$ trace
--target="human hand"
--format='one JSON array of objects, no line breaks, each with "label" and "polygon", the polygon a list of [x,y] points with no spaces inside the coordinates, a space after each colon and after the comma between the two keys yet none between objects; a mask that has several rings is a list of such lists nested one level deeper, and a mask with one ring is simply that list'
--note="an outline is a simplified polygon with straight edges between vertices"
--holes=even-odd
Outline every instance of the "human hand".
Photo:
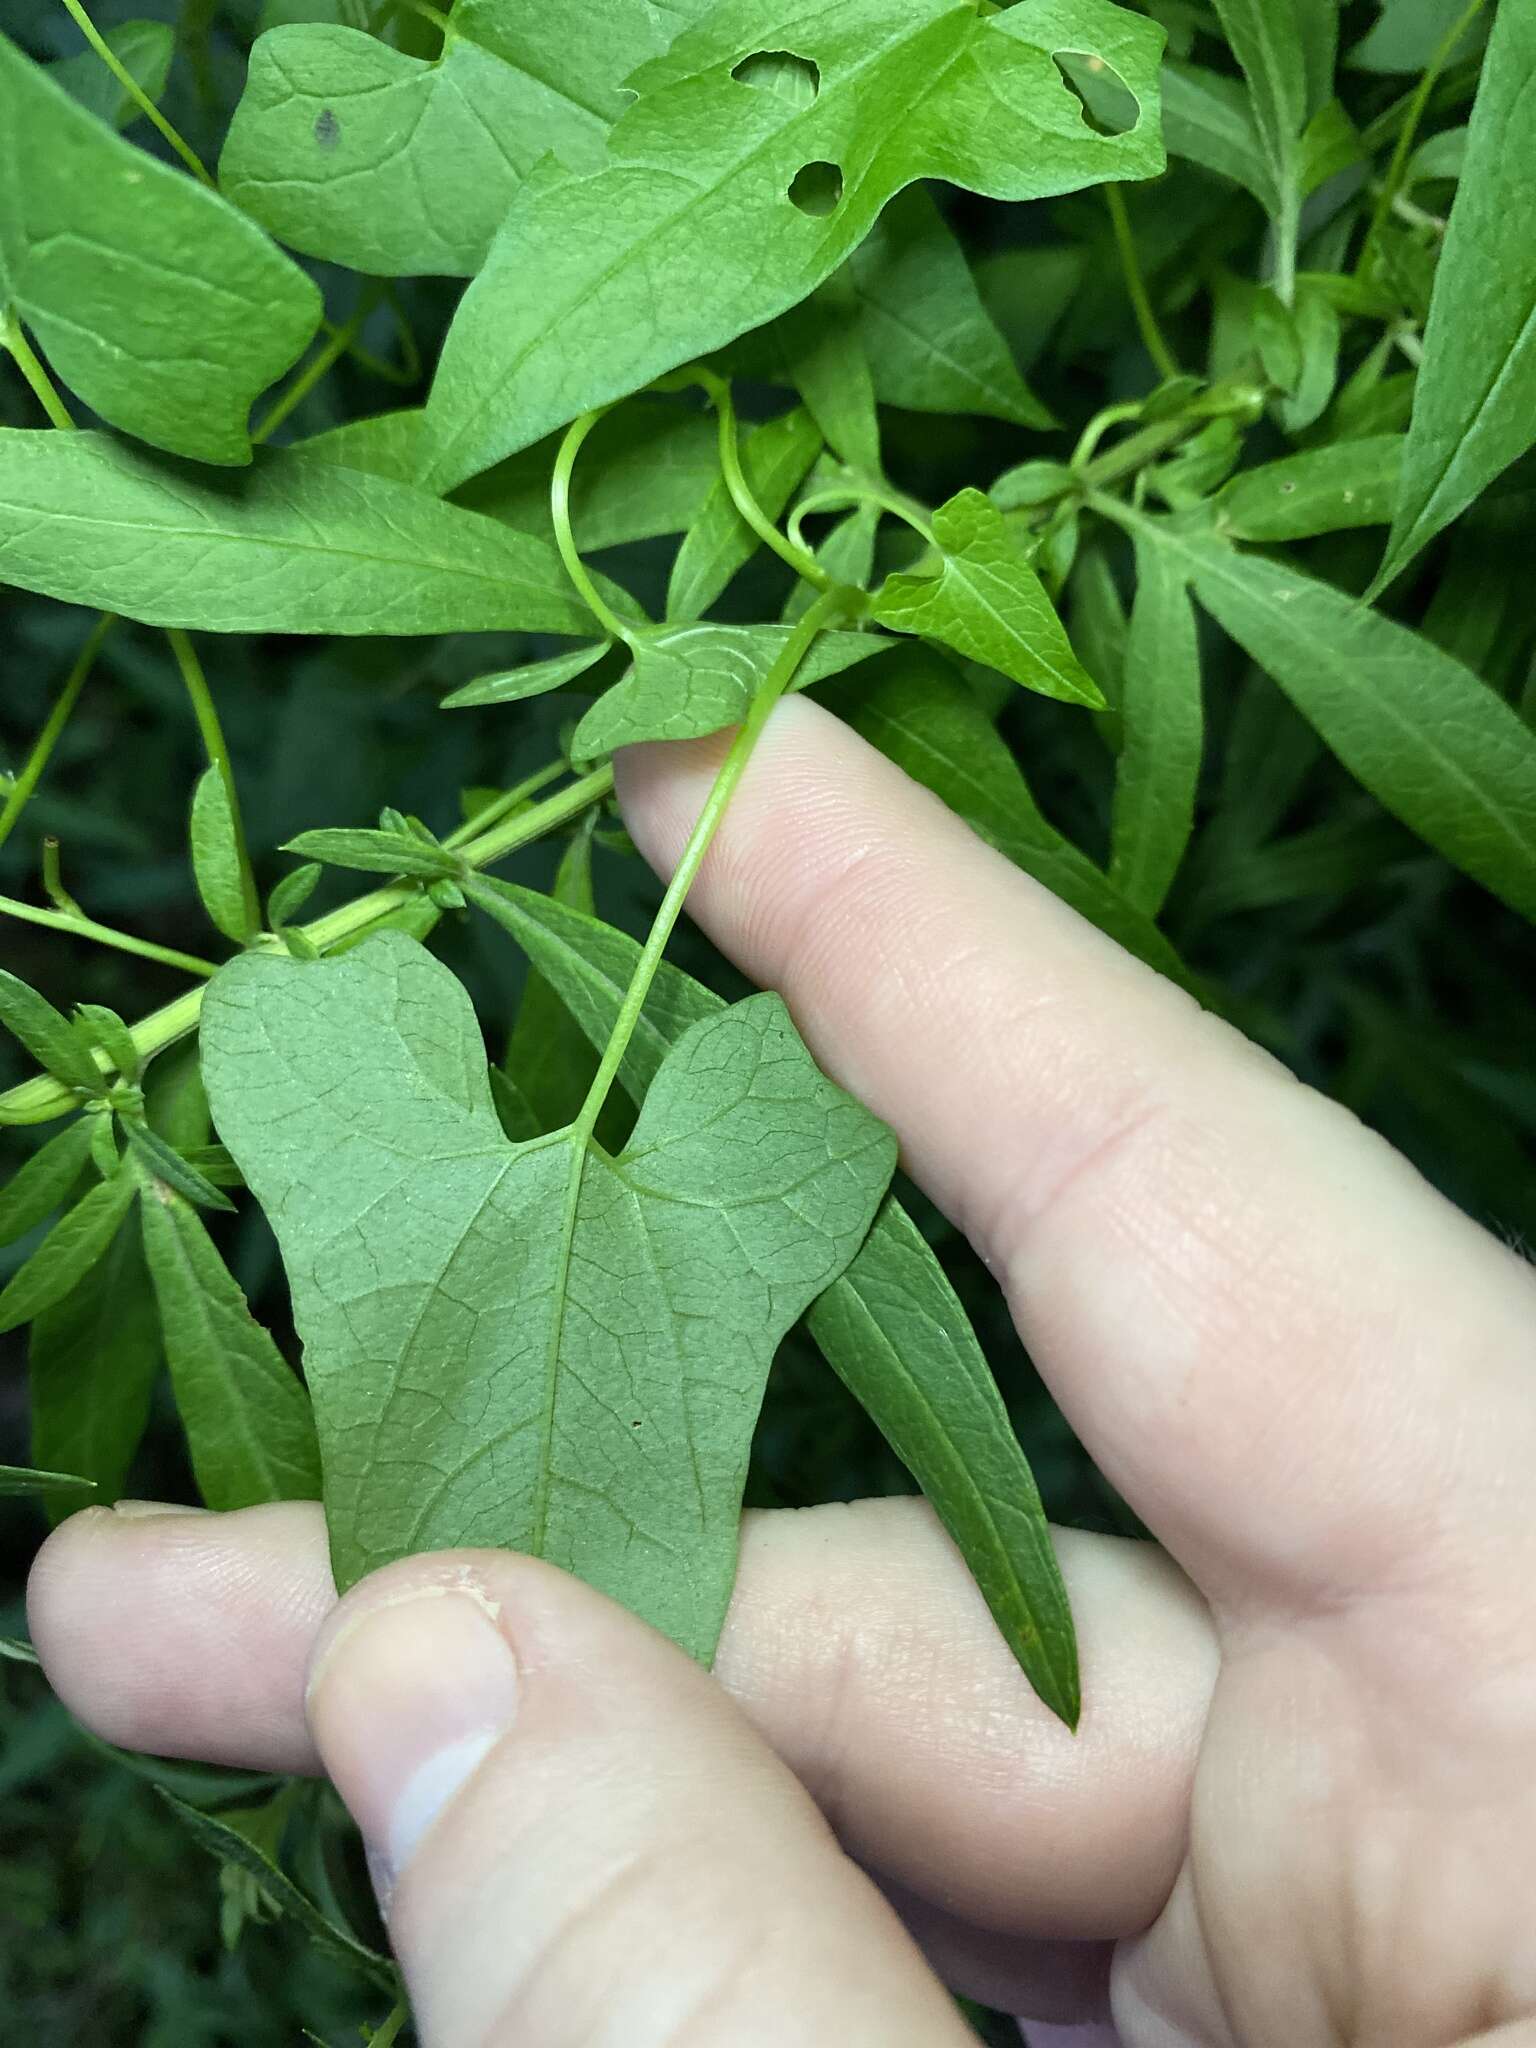
[{"label": "human hand", "polygon": [[[296,1505],[223,1516],[88,1510],[49,1540],[34,1572],[31,1628],[53,1683],[82,1719],[117,1743],[250,1766],[329,1770],[370,1839],[425,2042],[467,2044],[946,2044],[966,2037],[912,1937],[949,1980],[991,2004],[1056,2020],[1113,2018],[1124,2048],[1536,2047],[1536,1515],[1536,1283],[1525,1264],[1437,1197],[1391,1151],[1076,919],[814,705],[781,706],[699,881],[694,913],[751,976],[782,991],[820,1062],[898,1130],[906,1164],[998,1273],[1035,1360],[1094,1456],[1189,1576],[1147,1547],[1070,1534],[1061,1549],[1082,1639],[1085,1716],[1074,1740],[1035,1702],[953,1552],[920,1505],[901,1501],[750,1518],[715,1685],[642,1625],[549,1567],[497,1553],[414,1559],[376,1575],[334,1609],[319,1510]],[[635,838],[665,868],[704,796],[717,747],[651,748],[624,762],[620,785]]]}]

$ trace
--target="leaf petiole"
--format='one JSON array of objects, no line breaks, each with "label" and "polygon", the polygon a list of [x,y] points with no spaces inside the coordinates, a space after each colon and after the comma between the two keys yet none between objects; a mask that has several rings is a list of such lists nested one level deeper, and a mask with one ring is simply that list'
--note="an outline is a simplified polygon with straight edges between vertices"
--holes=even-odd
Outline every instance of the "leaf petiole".
[{"label": "leaf petiole", "polygon": [[[216,963],[152,943],[101,925],[87,917],[47,909],[0,895],[0,915],[94,941],[103,945],[209,979],[218,971]],[[48,1114],[61,1114],[68,1105],[62,1103]],[[12,1121],[0,1106],[0,1123]],[[18,1095],[21,1090],[11,1090],[10,1095]]]},{"label": "leaf petiole", "polygon": [[79,27],[91,48],[112,73],[140,111],[151,123],[192,173],[208,188],[216,189],[215,181],[197,154],[170,123],[100,34],[80,0],[63,0],[63,5]]},{"label": "leaf petiole", "polygon": [[550,496],[551,515],[558,551],[575,588],[609,636],[633,647],[635,643],[635,629],[620,617],[604,599],[583,562],[574,537],[570,509],[570,493],[576,462],[587,437],[613,407],[603,406],[578,417],[563,437],[552,472]]},{"label": "leaf petiole", "polygon": [[189,635],[182,628],[168,628],[167,636],[188,694],[209,761],[217,771],[224,788],[240,866],[241,891],[245,910],[245,925],[249,931],[260,930],[261,914],[245,833],[232,762],[206,675]]},{"label": "leaf petiole", "polygon": [[93,626],[22,769],[0,809],[0,847],[6,841],[35,790],[92,671],[103,644],[116,620],[115,614],[102,614]]},{"label": "leaf petiole", "polygon": [[54,428],[70,430],[76,425],[38,357],[32,349],[15,313],[8,310],[0,314],[0,347],[10,354]]},{"label": "leaf petiole", "polygon": [[1164,379],[1174,379],[1182,374],[1179,363],[1162,331],[1148,292],[1123,193],[1119,185],[1111,183],[1102,187],[1128,294],[1141,338],[1159,373]]},{"label": "leaf petiole", "polygon": [[739,515],[760,540],[803,579],[825,593],[833,588],[833,581],[806,548],[788,539],[763,512],[742,466],[735,408],[730,383],[709,369],[695,365],[674,379],[663,380],[667,388],[678,388],[679,383],[693,382],[703,389],[716,411],[719,431],[719,453],[723,480]]}]

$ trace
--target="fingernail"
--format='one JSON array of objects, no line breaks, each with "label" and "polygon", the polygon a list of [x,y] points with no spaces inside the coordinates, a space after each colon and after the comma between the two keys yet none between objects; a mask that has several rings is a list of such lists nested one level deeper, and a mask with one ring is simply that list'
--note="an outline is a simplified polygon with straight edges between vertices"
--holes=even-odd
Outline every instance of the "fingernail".
[{"label": "fingernail", "polygon": [[499,1625],[499,1610],[477,1587],[460,1583],[413,1589],[344,1622],[311,1677],[308,1699],[310,1727],[327,1770],[364,1836],[381,1905],[386,1911],[397,1880],[427,1833],[512,1723],[517,1708],[518,1676],[514,1655]]},{"label": "fingernail", "polygon": [[199,1506],[180,1503],[171,1503],[123,1498],[112,1504],[111,1512],[124,1519],[132,1520],[165,1517],[207,1514],[207,1510]]}]

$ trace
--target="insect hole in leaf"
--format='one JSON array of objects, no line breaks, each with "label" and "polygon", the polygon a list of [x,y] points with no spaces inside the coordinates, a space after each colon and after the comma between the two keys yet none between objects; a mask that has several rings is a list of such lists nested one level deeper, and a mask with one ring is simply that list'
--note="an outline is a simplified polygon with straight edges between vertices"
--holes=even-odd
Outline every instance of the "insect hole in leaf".
[{"label": "insect hole in leaf", "polygon": [[823,159],[806,164],[795,176],[788,189],[788,198],[802,213],[815,218],[828,218],[837,210],[843,195],[843,173],[838,165]]}]

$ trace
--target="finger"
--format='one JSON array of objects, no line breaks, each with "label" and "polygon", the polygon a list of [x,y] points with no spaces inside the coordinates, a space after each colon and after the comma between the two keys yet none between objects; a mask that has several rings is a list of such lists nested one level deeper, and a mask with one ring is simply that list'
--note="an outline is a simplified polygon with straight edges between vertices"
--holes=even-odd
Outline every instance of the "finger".
[{"label": "finger", "polygon": [[[1209,1619],[1181,1577],[1149,1547],[1065,1532],[1058,1538],[1081,1641],[1085,1709],[1074,1739],[1040,1705],[1001,1640],[953,1545],[920,1502],[881,1501],[747,1517],[737,1589],[715,1667],[718,1678],[807,1785],[858,1860],[957,1919],[1004,1937],[1112,1937],[1145,1928],[1167,1896],[1184,1847],[1189,1781],[1216,1669]],[[297,1504],[226,1515],[127,1520],[97,1509],[72,1517],[43,1546],[30,1585],[31,1630],[51,1680],[73,1712],[106,1738],[125,1746],[252,1768],[316,1769],[302,1710],[303,1674],[316,1632],[333,1599],[319,1508]]]},{"label": "finger", "polygon": [[[1294,1603],[1345,1595],[1480,1554],[1493,1500],[1529,1547],[1520,1504],[1536,1441],[1530,1331],[1536,1288],[1526,1267],[1427,1188],[1399,1157],[1049,896],[834,718],[798,699],[780,706],[694,888],[693,913],[753,980],[781,989],[819,1060],[898,1131],[908,1166],[1005,1277],[1025,1340],[1102,1467],[1209,1591],[1228,1602]],[[620,790],[631,832],[661,870],[670,868],[715,771],[718,742],[636,749],[620,759]]]},{"label": "finger", "polygon": [[539,2048],[610,2041],[643,2048],[692,2039],[749,2044],[961,2044],[966,2037],[949,2001],[884,1899],[840,1849],[804,1791],[703,1671],[624,1610],[553,1568],[503,1552],[460,1552],[404,1561],[356,1587],[322,1629],[309,1682],[309,1715],[319,1754],[365,1836],[425,2048],[498,2040]]}]

